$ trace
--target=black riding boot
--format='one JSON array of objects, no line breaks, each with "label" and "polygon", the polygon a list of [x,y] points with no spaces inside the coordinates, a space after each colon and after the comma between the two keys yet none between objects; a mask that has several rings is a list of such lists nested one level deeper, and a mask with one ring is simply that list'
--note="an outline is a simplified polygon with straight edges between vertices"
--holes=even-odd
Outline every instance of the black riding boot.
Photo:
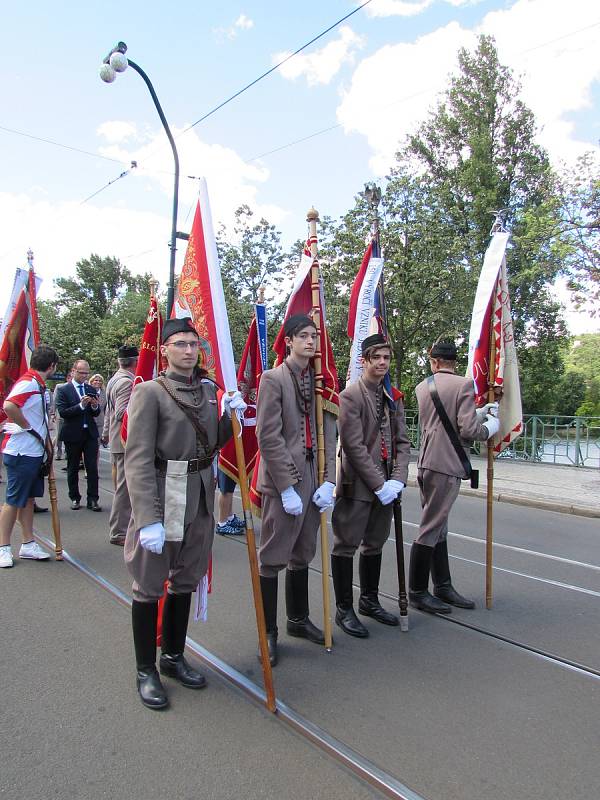
[{"label": "black riding boot", "polygon": [[345,633],[358,638],[365,638],[369,636],[369,632],[356,616],[353,607],[353,590],[352,586],[353,570],[353,559],[349,557],[331,555],[331,564],[334,588],[336,599],[336,609],[335,622]]},{"label": "black riding boot", "polygon": [[431,572],[434,589],[433,594],[442,601],[456,607],[466,609],[471,609],[475,608],[475,602],[462,596],[452,587],[449,565],[447,539],[438,543],[433,550],[433,555],[431,565]]},{"label": "black riding boot", "polygon": [[159,664],[161,674],[175,678],[185,687],[195,689],[203,688],[206,684],[206,680],[202,674],[190,666],[184,656],[185,641],[187,632],[191,602],[191,593],[179,594],[173,594],[167,593],[163,611],[162,642],[162,652]]},{"label": "black riding boot", "polygon": [[[260,576],[260,582],[266,628],[268,652],[271,666],[275,666],[278,660],[277,643],[278,634],[277,621],[278,576],[270,577]],[[258,656],[259,661],[262,660],[259,647]]]},{"label": "black riding boot", "polygon": [[289,635],[301,638],[305,638],[314,643],[324,645],[325,641],[323,634],[309,619],[308,593],[308,567],[300,570],[286,570],[286,581],[285,585],[287,618],[287,631]]},{"label": "black riding boot", "polygon": [[409,597],[410,605],[420,610],[435,613],[450,614],[451,610],[450,606],[445,604],[429,593],[428,588],[430,568],[433,554],[433,548],[413,542],[411,549],[409,573]]},{"label": "black riding boot", "polygon": [[399,625],[399,618],[384,609],[379,602],[378,593],[382,558],[381,554],[366,556],[362,554],[359,557],[359,574],[361,591],[358,608],[360,614],[371,617],[381,623],[392,626]]},{"label": "black riding boot", "polygon": [[156,668],[156,644],[158,609],[158,602],[141,602],[133,599],[132,606],[132,623],[137,672],[136,683],[141,702],[147,707],[156,710],[166,708],[168,704],[168,699]]}]

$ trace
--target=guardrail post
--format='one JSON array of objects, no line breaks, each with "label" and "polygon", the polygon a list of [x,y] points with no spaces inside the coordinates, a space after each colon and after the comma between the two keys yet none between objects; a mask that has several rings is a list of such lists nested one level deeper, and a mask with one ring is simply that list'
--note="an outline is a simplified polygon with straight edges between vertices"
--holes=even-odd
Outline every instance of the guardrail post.
[{"label": "guardrail post", "polygon": [[581,420],[578,418],[576,418],[575,427],[575,467],[582,466],[584,465],[580,463],[580,451],[581,429]]},{"label": "guardrail post", "polygon": [[536,462],[536,449],[537,427],[537,418],[535,415],[532,420],[532,431],[531,435],[532,439],[531,446],[531,459]]}]

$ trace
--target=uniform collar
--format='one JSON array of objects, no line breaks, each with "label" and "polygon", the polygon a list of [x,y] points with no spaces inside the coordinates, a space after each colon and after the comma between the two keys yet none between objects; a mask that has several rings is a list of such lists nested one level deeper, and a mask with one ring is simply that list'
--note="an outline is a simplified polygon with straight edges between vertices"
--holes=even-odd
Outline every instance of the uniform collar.
[{"label": "uniform collar", "polygon": [[288,356],[286,359],[286,364],[290,369],[298,378],[310,371],[310,361],[306,368],[302,368],[295,360]]},{"label": "uniform collar", "polygon": [[187,386],[191,386],[195,381],[195,375],[193,374],[189,377],[176,372],[176,371],[170,369],[166,371],[165,376],[168,380]]},{"label": "uniform collar", "polygon": [[384,381],[374,382],[367,379],[362,375],[361,379],[366,387],[366,388],[375,393],[382,387]]}]

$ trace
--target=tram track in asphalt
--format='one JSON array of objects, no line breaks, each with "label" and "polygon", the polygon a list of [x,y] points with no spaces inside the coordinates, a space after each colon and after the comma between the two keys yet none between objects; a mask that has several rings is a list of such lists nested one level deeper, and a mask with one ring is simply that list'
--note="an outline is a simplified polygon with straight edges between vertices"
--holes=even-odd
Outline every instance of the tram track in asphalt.
[{"label": "tram track in asphalt", "polygon": [[[572,671],[596,680],[600,679],[600,670],[596,668],[497,632],[476,624],[465,621],[451,615],[431,614],[412,609],[410,613],[426,614],[426,616],[433,616],[444,622],[457,625],[471,631],[509,645],[523,652],[528,653],[556,666]],[[558,588],[581,593],[594,597],[600,597],[600,592],[583,587],[505,568],[494,564],[493,570]],[[494,547],[530,556],[544,558],[571,566],[600,571],[598,566],[562,557],[505,544],[494,542]],[[459,533],[449,531],[448,535],[473,543],[485,545],[485,540]],[[225,536],[221,537],[235,544],[247,546],[245,536],[230,537]],[[451,558],[483,567],[485,563],[451,554]],[[393,602],[398,603],[398,597],[380,589],[379,595]],[[311,565],[309,570],[322,577],[322,569]],[[418,529],[418,524],[403,519],[403,525]],[[395,538],[391,536],[387,542],[395,545]],[[404,541],[404,547],[409,549],[412,543]],[[102,487],[108,494],[113,494],[112,490]],[[360,588],[354,583],[354,588]],[[235,499],[239,502],[237,494]]]},{"label": "tram track in asphalt", "polygon": [[[307,740],[328,756],[342,765],[365,783],[385,796],[397,800],[426,800],[421,796],[373,762],[302,715],[280,700],[276,700],[276,718]],[[234,667],[188,636],[186,640],[186,649],[192,653],[214,673],[248,697],[266,708],[266,697],[264,689]],[[110,595],[120,604],[128,608],[131,608],[131,598],[117,586],[81,560],[63,549],[63,561]],[[40,544],[52,553],[55,547],[52,541],[34,529],[35,537]]]}]

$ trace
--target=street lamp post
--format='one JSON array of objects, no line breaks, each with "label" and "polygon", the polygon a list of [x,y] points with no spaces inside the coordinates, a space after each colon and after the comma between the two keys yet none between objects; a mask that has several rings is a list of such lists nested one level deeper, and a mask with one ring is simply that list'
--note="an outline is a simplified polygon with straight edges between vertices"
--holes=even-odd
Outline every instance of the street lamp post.
[{"label": "street lamp post", "polygon": [[187,235],[177,233],[178,192],[179,186],[179,159],[174,140],[165,116],[153,86],[145,71],[137,64],[126,56],[127,46],[124,42],[119,42],[106,56],[100,69],[100,78],[107,83],[111,83],[115,80],[117,73],[124,72],[129,66],[141,76],[147,86],[163,126],[172,149],[175,167],[173,197],[171,238],[169,243],[170,251],[170,257],[169,280],[167,290],[167,318],[170,317],[174,301],[174,293],[176,242],[178,237],[188,239]]}]

